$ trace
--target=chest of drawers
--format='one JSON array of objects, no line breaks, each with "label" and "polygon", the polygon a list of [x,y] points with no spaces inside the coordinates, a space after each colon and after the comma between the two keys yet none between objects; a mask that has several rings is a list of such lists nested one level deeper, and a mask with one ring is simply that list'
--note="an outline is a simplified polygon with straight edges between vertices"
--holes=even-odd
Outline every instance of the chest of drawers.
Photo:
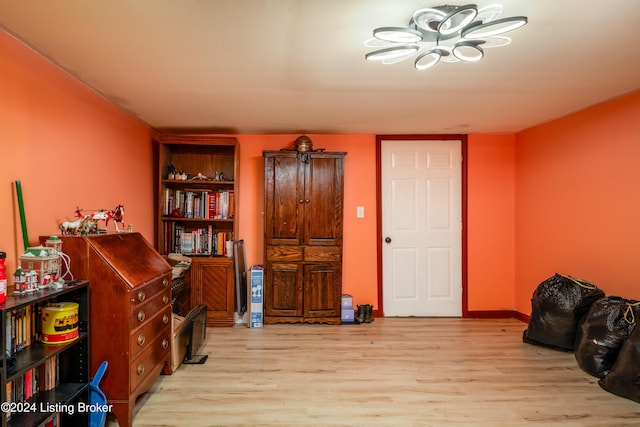
[{"label": "chest of drawers", "polygon": [[133,411],[137,397],[151,387],[165,367],[170,365],[171,315],[171,267],[139,233],[120,233],[77,237],[63,237],[63,252],[69,255],[71,260],[70,269],[76,279],[90,279],[90,298],[92,333],[90,345],[91,372],[95,372],[105,359],[109,364],[100,386],[104,392],[121,427],[131,427]]}]

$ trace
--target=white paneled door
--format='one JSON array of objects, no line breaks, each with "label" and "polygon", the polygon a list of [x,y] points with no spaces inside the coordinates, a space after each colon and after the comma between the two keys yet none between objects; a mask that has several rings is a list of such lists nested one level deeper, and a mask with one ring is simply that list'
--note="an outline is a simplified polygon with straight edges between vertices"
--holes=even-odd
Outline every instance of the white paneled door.
[{"label": "white paneled door", "polygon": [[385,316],[425,316],[456,317],[462,315],[462,237],[461,140],[381,140],[382,219],[383,308]]}]

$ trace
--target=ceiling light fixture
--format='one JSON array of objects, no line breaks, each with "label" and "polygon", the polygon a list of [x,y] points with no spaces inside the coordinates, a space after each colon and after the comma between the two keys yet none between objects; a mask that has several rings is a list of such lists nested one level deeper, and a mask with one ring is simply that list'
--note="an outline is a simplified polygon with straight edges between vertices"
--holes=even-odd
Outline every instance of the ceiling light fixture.
[{"label": "ceiling light fixture", "polygon": [[[473,62],[480,61],[484,56],[484,49],[508,45],[512,39],[501,35],[527,24],[528,20],[524,15],[498,19],[503,11],[502,5],[496,4],[478,9],[476,4],[469,4],[462,6],[446,5],[416,10],[407,27],[381,27],[373,31],[374,38],[365,41],[365,46],[377,48],[364,56],[368,60],[378,60],[385,64],[389,64],[403,61],[418,53],[414,62],[415,69],[422,70],[430,68],[440,62],[456,62],[460,61]],[[424,52],[419,51],[425,46]]]}]

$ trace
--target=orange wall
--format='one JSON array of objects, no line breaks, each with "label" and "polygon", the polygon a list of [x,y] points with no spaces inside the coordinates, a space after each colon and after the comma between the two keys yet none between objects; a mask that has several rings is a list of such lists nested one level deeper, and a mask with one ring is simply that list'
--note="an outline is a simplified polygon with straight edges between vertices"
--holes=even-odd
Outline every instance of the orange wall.
[{"label": "orange wall", "polygon": [[[369,303],[377,306],[376,215],[376,202],[375,135],[323,135],[307,134],[312,139],[314,149],[324,148],[328,151],[345,151],[345,178],[344,227],[343,292],[351,294],[355,304]],[[245,240],[248,265],[263,263],[263,253],[264,165],[262,155],[262,150],[279,150],[283,148],[292,148],[294,140],[300,135],[238,135],[240,147],[240,160],[239,237]],[[365,218],[356,218],[356,206],[365,206]]]},{"label": "orange wall", "polygon": [[[640,230],[635,224],[640,208],[640,201],[633,192],[640,176],[634,160],[639,157],[640,93],[635,93],[514,135],[469,135],[468,142],[468,310],[530,310],[529,300],[536,285],[556,271],[591,280],[609,293],[640,299],[637,289],[640,274],[635,257]],[[153,166],[150,128],[116,107],[5,33],[0,31],[0,117],[2,165],[0,171],[0,223],[5,224],[0,236],[0,250],[7,251],[9,270],[13,270],[23,245],[13,183],[18,179],[22,181],[30,243],[35,244],[38,236],[58,233],[57,223],[71,219],[76,206],[87,209],[111,209],[120,203],[126,206],[125,220],[153,242]],[[345,165],[344,291],[353,295],[355,304],[377,303],[375,145],[375,135],[311,135],[315,148],[348,152]],[[246,240],[248,264],[262,263],[262,150],[289,147],[297,135],[239,135],[240,149],[239,237]],[[355,218],[356,206],[365,206],[365,219]]]},{"label": "orange wall", "polygon": [[0,249],[7,252],[8,274],[15,270],[17,257],[24,249],[14,187],[14,180],[21,180],[26,214],[26,221],[30,244],[36,244],[40,235],[59,234],[58,223],[72,219],[77,206],[86,209],[113,209],[119,204],[125,205],[125,220],[153,243],[152,168],[152,153],[149,127],[117,108],[4,32],[0,31],[0,127],[2,129],[0,145],[2,163],[0,167]]},{"label": "orange wall", "polygon": [[515,140],[513,135],[485,135],[473,134],[468,136],[467,164],[467,261],[468,311],[497,310],[513,310],[515,301],[514,276],[515,241],[514,230],[515,194],[514,182],[515,170]]},{"label": "orange wall", "polygon": [[640,198],[637,193],[640,174],[638,163],[640,156],[640,91],[584,110],[566,117],[524,131],[516,135],[516,197],[515,234],[516,248],[515,277],[516,309],[528,315],[531,311],[530,298],[539,283],[556,272],[575,276],[595,283],[608,295],[617,295],[628,298],[640,299],[640,263],[638,259],[640,239]]}]

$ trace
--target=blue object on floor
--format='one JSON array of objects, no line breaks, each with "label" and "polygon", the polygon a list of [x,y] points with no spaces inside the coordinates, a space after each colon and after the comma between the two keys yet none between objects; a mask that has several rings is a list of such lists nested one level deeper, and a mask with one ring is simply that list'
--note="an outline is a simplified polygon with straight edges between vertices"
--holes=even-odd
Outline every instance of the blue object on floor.
[{"label": "blue object on floor", "polygon": [[[94,377],[89,384],[89,405],[98,405],[97,409],[106,408],[107,403],[107,399],[104,393],[99,388],[99,384],[108,366],[108,361],[103,361],[99,367]],[[89,427],[104,427],[106,423],[107,411],[103,410],[104,411],[91,411],[89,414]]]}]

